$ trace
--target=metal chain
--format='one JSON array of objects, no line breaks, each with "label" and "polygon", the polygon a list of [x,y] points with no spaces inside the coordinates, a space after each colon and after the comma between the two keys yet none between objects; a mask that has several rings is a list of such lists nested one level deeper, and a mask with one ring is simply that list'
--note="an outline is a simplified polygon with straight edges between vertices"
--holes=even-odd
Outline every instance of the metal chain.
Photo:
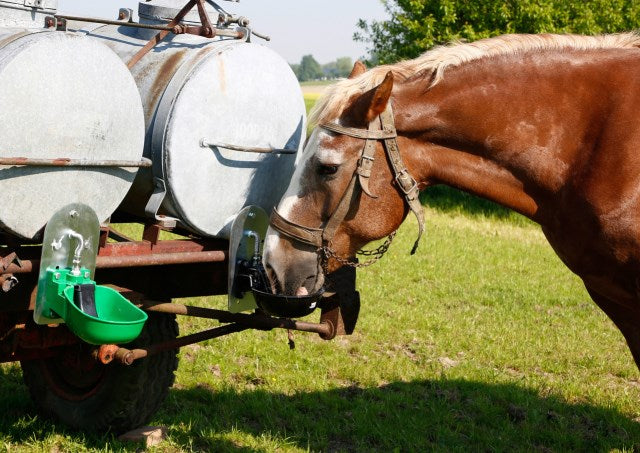
[{"label": "metal chain", "polygon": [[337,255],[327,244],[318,249],[318,255],[321,257],[323,270],[327,273],[327,267],[329,259],[333,258],[342,265],[357,268],[362,268],[367,267],[379,261],[388,250],[393,240],[396,235],[397,231],[393,231],[387,238],[383,244],[373,250],[361,250],[357,252],[358,255],[367,256],[371,256],[372,258],[364,262],[353,261],[348,258]]}]

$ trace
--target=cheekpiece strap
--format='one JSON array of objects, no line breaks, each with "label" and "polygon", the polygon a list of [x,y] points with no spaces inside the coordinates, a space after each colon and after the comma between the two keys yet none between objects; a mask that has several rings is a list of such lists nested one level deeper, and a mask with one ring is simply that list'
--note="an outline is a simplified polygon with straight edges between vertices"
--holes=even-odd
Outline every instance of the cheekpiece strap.
[{"label": "cheekpiece strap", "polygon": [[[417,181],[411,175],[408,171],[401,157],[396,138],[384,139],[386,150],[394,172],[397,185],[403,193],[406,201],[410,209],[416,217],[419,229],[417,238],[412,248],[411,252],[412,256],[416,251],[425,228],[424,209],[419,199],[419,189]],[[395,130],[393,112],[390,102],[385,110],[380,115],[380,121],[383,129],[388,128],[390,124]]]}]

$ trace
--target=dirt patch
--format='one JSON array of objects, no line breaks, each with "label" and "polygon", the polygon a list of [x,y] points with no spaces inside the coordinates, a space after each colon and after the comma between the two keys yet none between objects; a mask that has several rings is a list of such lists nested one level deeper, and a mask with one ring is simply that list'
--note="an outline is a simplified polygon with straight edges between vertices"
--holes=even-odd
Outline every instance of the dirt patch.
[{"label": "dirt patch", "polygon": [[301,86],[301,87],[303,94],[316,94],[321,95],[324,91],[329,85],[323,84],[325,85],[305,85]]}]

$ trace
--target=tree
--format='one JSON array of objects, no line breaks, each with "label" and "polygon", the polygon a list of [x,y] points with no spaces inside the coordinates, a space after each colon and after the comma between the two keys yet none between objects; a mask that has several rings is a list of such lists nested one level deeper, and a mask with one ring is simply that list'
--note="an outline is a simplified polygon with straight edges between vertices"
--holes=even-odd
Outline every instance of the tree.
[{"label": "tree", "polygon": [[353,60],[349,57],[342,57],[337,59],[335,63],[336,67],[337,77],[346,77],[350,74],[353,67]]},{"label": "tree", "polygon": [[349,57],[341,57],[334,61],[322,65],[322,69],[324,74],[327,78],[346,78],[350,73],[353,67],[353,60]]},{"label": "tree", "polygon": [[292,70],[296,77],[297,78],[299,79],[300,68],[300,64],[290,64],[290,66]]},{"label": "tree", "polygon": [[302,81],[315,80],[323,77],[323,72],[320,64],[316,61],[312,55],[306,55],[302,57],[298,73],[298,80]]},{"label": "tree", "polygon": [[372,59],[381,64],[394,62],[403,59],[414,58],[435,45],[458,40],[470,41],[507,33],[569,33],[592,34],[633,30],[640,27],[640,1],[634,0],[517,0],[380,0],[391,18],[385,21],[358,21],[358,30],[354,35],[354,40],[370,43],[369,51]]},{"label": "tree", "polygon": [[339,77],[338,72],[337,66],[335,61],[322,65],[322,69],[325,76],[330,79]]}]

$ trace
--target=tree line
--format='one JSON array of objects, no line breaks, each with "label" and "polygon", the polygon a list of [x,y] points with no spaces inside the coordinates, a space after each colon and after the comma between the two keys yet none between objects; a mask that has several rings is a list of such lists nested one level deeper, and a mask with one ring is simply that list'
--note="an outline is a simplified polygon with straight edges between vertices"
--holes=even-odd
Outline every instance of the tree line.
[{"label": "tree line", "polygon": [[312,55],[304,55],[299,64],[290,64],[292,69],[299,81],[305,81],[327,79],[331,79],[347,77],[350,73],[353,67],[353,60],[349,57],[341,57],[332,62],[322,65],[316,61]]},{"label": "tree line", "polygon": [[564,33],[595,34],[634,30],[640,28],[640,0],[423,0],[380,0],[390,17],[388,20],[374,21],[359,20],[354,40],[369,43],[370,65],[392,63],[403,59],[414,58],[435,45],[458,41],[471,41],[507,33]]}]

